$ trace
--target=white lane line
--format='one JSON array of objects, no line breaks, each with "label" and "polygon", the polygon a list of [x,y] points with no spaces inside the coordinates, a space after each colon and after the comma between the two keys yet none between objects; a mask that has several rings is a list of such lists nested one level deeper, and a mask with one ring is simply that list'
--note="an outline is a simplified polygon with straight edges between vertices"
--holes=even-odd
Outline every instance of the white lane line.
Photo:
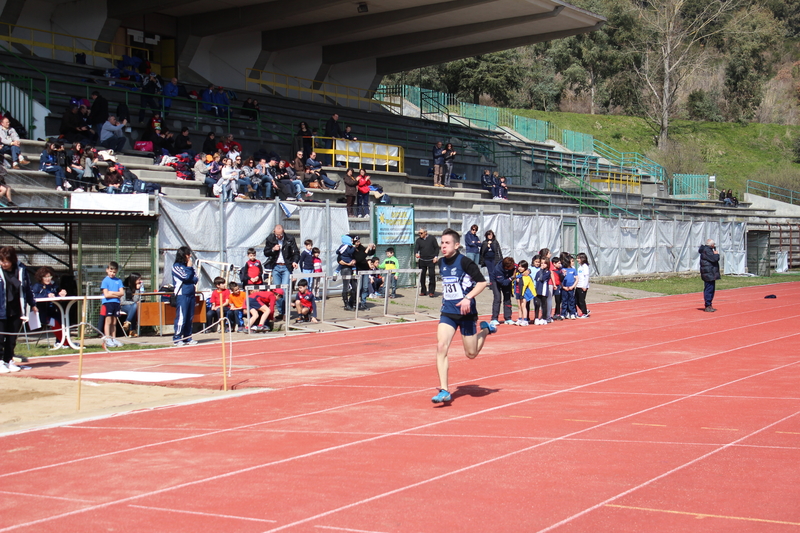
[{"label": "white lane line", "polygon": [[275,520],[254,518],[230,515],[183,510],[145,506],[130,504],[127,507],[172,513],[176,513],[196,515],[210,517],[222,518],[249,521],[272,523],[278,522]]}]

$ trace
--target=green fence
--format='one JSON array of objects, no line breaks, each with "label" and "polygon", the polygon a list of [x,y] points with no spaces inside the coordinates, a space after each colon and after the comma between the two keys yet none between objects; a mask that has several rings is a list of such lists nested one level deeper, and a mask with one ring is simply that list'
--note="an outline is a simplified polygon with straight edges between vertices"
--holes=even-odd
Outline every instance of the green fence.
[{"label": "green fence", "polygon": [[746,180],[746,193],[753,194],[767,198],[776,200],[794,205],[800,205],[800,192],[752,180]]},{"label": "green fence", "polygon": [[708,199],[708,193],[709,175],[679,174],[672,174],[672,196],[676,198],[685,199],[694,199],[701,200]]},{"label": "green fence", "polygon": [[593,154],[594,140],[592,135],[566,130],[562,130],[562,143],[569,151],[586,154]]},{"label": "green fence", "polygon": [[550,137],[550,123],[546,121],[515,115],[514,120],[513,129],[531,141],[541,142],[545,142],[552,137]]}]

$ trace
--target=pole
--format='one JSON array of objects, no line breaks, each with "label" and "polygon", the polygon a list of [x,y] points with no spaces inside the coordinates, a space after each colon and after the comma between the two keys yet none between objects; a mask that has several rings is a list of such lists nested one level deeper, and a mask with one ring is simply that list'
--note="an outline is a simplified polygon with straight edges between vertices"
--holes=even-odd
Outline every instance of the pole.
[{"label": "pole", "polygon": [[80,328],[80,337],[79,360],[78,376],[77,399],[76,411],[80,411],[81,392],[82,380],[82,370],[85,339],[85,327],[87,319],[87,296],[85,292],[82,301],[83,303],[82,316]]},{"label": "pole", "polygon": [[221,194],[220,197],[219,207],[220,227],[220,240],[219,261],[223,264],[226,260],[225,258],[226,254],[226,239],[225,216],[225,212],[224,195]]},{"label": "pole", "polygon": [[222,360],[223,382],[223,390],[227,392],[227,377],[226,366],[225,327],[226,326],[224,318],[222,316],[224,307],[219,307],[220,319],[221,340],[222,350]]}]

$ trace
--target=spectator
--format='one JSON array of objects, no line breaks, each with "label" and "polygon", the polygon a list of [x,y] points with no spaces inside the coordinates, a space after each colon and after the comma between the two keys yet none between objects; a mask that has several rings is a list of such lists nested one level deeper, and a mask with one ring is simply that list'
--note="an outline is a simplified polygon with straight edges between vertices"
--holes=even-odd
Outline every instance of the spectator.
[{"label": "spectator", "polygon": [[126,334],[130,337],[139,337],[135,330],[138,323],[138,313],[143,282],[141,274],[133,272],[123,282],[124,295],[121,297],[120,306],[121,315],[124,315],[122,327]]},{"label": "spectator", "polygon": [[470,231],[465,234],[465,255],[475,263],[479,265],[480,257],[481,240],[477,234],[478,229],[479,229],[477,225],[473,224],[470,229]]},{"label": "spectator", "polygon": [[72,186],[66,179],[66,175],[64,167],[58,164],[58,150],[64,147],[58,143],[49,143],[40,156],[40,171],[46,172],[55,176],[57,191],[71,190]]},{"label": "spectator", "polygon": [[[132,123],[129,110],[128,105],[123,102],[118,104],[116,111],[117,122],[121,122],[125,121],[128,123]],[[130,127],[128,127],[126,132],[130,132]]]},{"label": "spectator", "polygon": [[[422,227],[418,231],[419,238],[415,241],[414,251],[415,257],[418,262],[418,266],[421,270],[420,276],[421,296],[428,294],[431,298],[435,297],[435,286],[436,282],[435,271],[435,266],[438,260],[438,256],[440,252],[440,247],[435,237],[429,235],[426,228]],[[428,283],[426,286],[426,276]]]},{"label": "spectator", "polygon": [[195,155],[195,153],[192,149],[192,142],[189,136],[189,128],[184,126],[181,130],[179,135],[175,138],[174,145],[174,151],[176,155],[184,153],[188,154],[192,159]]},{"label": "spectator", "polygon": [[444,166],[443,187],[449,187],[452,185],[450,183],[454,168],[454,159],[457,154],[452,144],[453,143],[447,143],[444,150],[443,154],[444,158]]},{"label": "spectator", "polygon": [[345,130],[343,134],[343,138],[349,140],[355,141],[359,140],[352,134],[352,129],[349,125],[345,127]]},{"label": "spectator", "polygon": [[[512,281],[516,273],[516,266],[513,258],[507,257],[497,263],[492,271],[489,279],[491,279],[490,288],[493,294],[492,314],[490,324],[494,326],[504,323],[514,326],[515,322],[512,319]],[[502,302],[502,306],[504,322],[498,322]]]},{"label": "spectator", "polygon": [[[274,227],[273,233],[268,236],[265,243],[264,254],[265,256],[264,267],[272,270],[272,279],[274,285],[291,285],[291,274],[293,270],[298,269],[298,264],[300,252],[293,237],[284,233],[284,227],[279,224]],[[283,311],[281,298],[278,302],[279,313]]]},{"label": "spectator", "polygon": [[243,109],[242,114],[250,120],[252,121],[256,121],[258,117],[258,103],[252,98],[247,98],[243,105],[242,104]]},{"label": "spectator", "polygon": [[220,193],[224,202],[230,202],[234,201],[234,193],[235,191],[237,178],[239,173],[237,169],[233,167],[233,161],[228,157],[224,157],[222,160],[222,166],[220,180],[216,183],[219,187]]},{"label": "spectator", "polygon": [[337,189],[338,183],[328,177],[326,173],[322,169],[322,163],[316,159],[317,155],[316,152],[312,152],[306,162],[306,165],[327,188],[332,189]]},{"label": "spectator", "polygon": [[302,177],[298,178],[290,164],[286,161],[279,161],[279,172],[284,173],[287,175],[293,187],[293,191],[295,199],[300,202],[304,202],[303,194],[307,198],[313,197],[313,192],[307,190],[303,183]]},{"label": "spectator", "polygon": [[311,130],[309,128],[307,123],[303,121],[299,125],[299,129],[296,135],[295,149],[298,151],[302,150],[302,155],[303,161],[309,158],[311,153],[313,150],[313,139]]},{"label": "spectator", "polygon": [[355,217],[356,214],[354,206],[358,195],[358,179],[353,176],[354,172],[352,168],[348,168],[343,178],[345,189],[345,193],[347,212],[349,217]]},{"label": "spectator", "polygon": [[239,170],[239,176],[237,179],[237,190],[239,194],[243,194],[251,198],[249,188],[252,188],[254,192],[254,196],[258,194],[258,185],[260,185],[260,176],[258,176],[258,181],[257,185],[253,180],[253,177],[257,176],[254,161],[251,157],[242,163],[242,159],[239,155],[234,162],[234,166]]},{"label": "spectator", "polygon": [[[219,108],[215,102],[215,95],[214,86],[212,83],[208,88],[202,91],[201,96],[202,106],[205,111],[218,118],[222,115]],[[204,148],[205,152],[209,153],[209,151]]]},{"label": "spectator", "polygon": [[492,197],[494,197],[495,190],[494,189],[494,183],[493,178],[489,170],[485,169],[481,177],[481,187],[492,194]]},{"label": "spectator", "polygon": [[337,259],[337,271],[341,273],[343,280],[342,294],[345,311],[351,311],[355,310],[357,281],[354,279],[347,279],[352,277],[355,266],[353,239],[352,235],[345,235],[341,237],[341,245],[336,249]]},{"label": "spectator", "polygon": [[56,307],[52,302],[39,302],[37,301],[46,298],[64,297],[67,296],[67,291],[63,289],[59,290],[54,281],[55,272],[50,266],[39,267],[34,276],[35,282],[32,284],[31,289],[34,297],[37,302],[36,306],[39,310],[40,323],[44,326],[50,325],[52,319],[55,330],[55,322],[59,321],[60,317]]},{"label": "spectator", "polygon": [[[229,308],[230,291],[224,278],[217,277],[213,280],[215,288],[211,295],[210,300],[211,306],[206,313],[206,328],[227,316],[228,306]],[[219,332],[221,324],[216,328]],[[227,333],[229,330],[228,326],[225,327]]]},{"label": "spectator", "polygon": [[206,154],[214,154],[217,150],[216,146],[217,146],[215,138],[215,133],[212,131],[207,134],[206,138],[203,144],[202,151]]},{"label": "spectator", "polygon": [[98,135],[99,131],[96,133],[92,126],[90,119],[90,113],[89,108],[85,105],[80,105],[78,115],[81,121],[82,125],[86,127],[86,133],[84,138],[92,142],[96,142],[98,139]]},{"label": "spectator", "polygon": [[172,103],[172,98],[178,97],[179,93],[178,80],[174,77],[165,85],[163,89],[163,93],[165,97],[163,100],[164,110],[164,117],[167,118],[170,112]]},{"label": "spectator", "polygon": [[163,121],[160,110],[155,110],[152,117],[148,123],[144,133],[141,140],[148,141],[158,142],[156,138],[164,128]]},{"label": "spectator", "polygon": [[[278,181],[279,177],[279,164],[276,157],[272,157],[266,166],[265,177],[265,181],[268,185],[267,190],[267,198],[273,198],[279,196],[279,192],[280,190]],[[291,188],[286,190],[290,192]]]},{"label": "spectator", "polygon": [[102,128],[100,136],[100,142],[99,144],[105,148],[114,150],[116,153],[121,151],[125,148],[126,140],[122,131],[128,123],[125,119],[119,124],[115,115],[110,115]]},{"label": "spectator", "polygon": [[96,190],[98,189],[97,184],[98,171],[97,164],[98,157],[97,150],[93,147],[87,146],[82,155],[81,154],[80,165],[83,170],[83,185],[86,190],[90,191],[94,188]]},{"label": "spectator", "polygon": [[508,187],[505,176],[499,176],[497,179],[497,183],[495,187],[495,199],[504,200],[508,200]]},{"label": "spectator", "polygon": [[21,143],[20,138],[15,129],[11,127],[10,121],[8,117],[3,117],[0,121],[0,155],[11,154],[12,166],[15,169],[19,169],[20,165],[28,165],[29,161],[25,160],[21,154]]},{"label": "spectator", "polygon": [[223,87],[219,86],[215,91],[213,97],[213,101],[218,109],[218,113],[220,117],[228,117],[229,107],[229,100],[226,92]]},{"label": "spectator", "polygon": [[11,198],[11,188],[6,182],[6,177],[8,172],[4,165],[0,165],[0,201],[2,201],[8,206],[15,206]]},{"label": "spectator", "polygon": [[214,186],[218,183],[221,178],[222,171],[221,156],[218,152],[214,154],[206,156],[206,159],[209,164],[208,167],[208,172],[205,181],[207,188],[207,197],[211,197],[215,196],[214,191]]},{"label": "spectator", "polygon": [[229,133],[225,138],[216,144],[216,150],[220,152],[224,155],[228,155],[232,150],[238,153],[242,152],[242,145],[234,140],[234,135]]},{"label": "spectator", "polygon": [[124,180],[117,168],[116,164],[111,164],[107,167],[104,180],[105,192],[109,194],[122,194],[122,187]]},{"label": "spectator", "polygon": [[305,171],[305,162],[306,158],[303,155],[303,151],[299,149],[296,153],[296,157],[291,161],[291,166],[294,171],[295,175],[298,179],[303,179]]},{"label": "spectator", "polygon": [[84,124],[83,120],[79,112],[79,106],[73,104],[62,118],[60,129],[60,133],[64,139],[71,143],[84,139],[92,135],[88,126]]},{"label": "spectator", "polygon": [[726,192],[724,189],[719,192],[719,196],[718,198],[720,202],[723,202],[728,203],[724,201],[727,199],[726,198]]},{"label": "spectator", "polygon": [[27,270],[24,264],[18,260],[15,249],[10,246],[2,246],[0,250],[0,268],[2,272],[0,276],[0,344],[2,344],[2,363],[0,363],[0,373],[17,372],[21,370],[13,361],[17,337],[17,333],[21,330],[22,323],[28,321],[28,308],[38,313]]},{"label": "spectator", "polygon": [[738,205],[738,199],[733,195],[732,190],[733,189],[729,189],[726,194],[725,200],[724,201],[726,205],[729,205],[733,207],[737,207]]},{"label": "spectator", "polygon": [[72,150],[66,153],[66,162],[65,171],[67,179],[78,186],[75,190],[75,192],[84,192],[83,184],[84,168],[81,163],[83,156],[83,145],[81,142],[77,142],[72,145]]},{"label": "spectator", "polygon": [[[353,243],[353,258],[355,261],[355,268],[358,273],[372,270],[368,262],[368,257],[373,256],[376,252],[376,245],[373,243],[365,247],[360,241],[360,237],[356,235],[352,237]],[[369,276],[359,276],[360,292],[359,310],[366,310],[366,301],[369,293],[370,283]]]},{"label": "spectator", "polygon": [[256,291],[249,293],[249,300],[250,316],[248,320],[248,332],[261,332],[272,331],[274,324],[274,315],[276,303],[279,297],[282,299],[283,293],[282,289]]},{"label": "spectator", "polygon": [[[338,121],[339,117],[338,113],[334,113],[328,120],[325,127],[326,147],[331,150],[334,146],[335,139],[342,138],[343,136],[341,127]],[[328,165],[332,165],[333,160],[331,154],[325,158]]]},{"label": "spectator", "polygon": [[261,195],[262,199],[270,199],[275,188],[274,178],[270,167],[265,158],[261,158],[256,168],[256,172],[261,178]]},{"label": "spectator", "polygon": [[99,135],[104,123],[107,121],[109,114],[109,106],[108,102],[98,91],[94,91],[91,95],[92,102],[89,121],[93,130]]},{"label": "spectator", "polygon": [[438,141],[433,148],[432,154],[434,169],[434,181],[433,185],[436,187],[443,187],[443,175],[445,168],[445,159],[444,150],[442,147],[442,142]]},{"label": "spectator", "polygon": [[162,87],[155,72],[150,72],[148,76],[143,81],[141,91],[141,104],[139,114],[139,121],[140,123],[144,122],[146,108],[149,107],[154,111],[160,111],[161,107],[154,96],[162,94]]},{"label": "spectator", "polygon": [[359,172],[357,190],[358,188],[357,207],[357,217],[370,219],[369,199],[371,180],[364,169],[360,169]]},{"label": "spectator", "polygon": [[491,282],[491,274],[494,270],[495,265],[502,260],[502,253],[501,248],[492,230],[487,230],[485,233],[485,239],[481,245],[479,261],[479,266],[485,266],[489,275],[490,284]]}]

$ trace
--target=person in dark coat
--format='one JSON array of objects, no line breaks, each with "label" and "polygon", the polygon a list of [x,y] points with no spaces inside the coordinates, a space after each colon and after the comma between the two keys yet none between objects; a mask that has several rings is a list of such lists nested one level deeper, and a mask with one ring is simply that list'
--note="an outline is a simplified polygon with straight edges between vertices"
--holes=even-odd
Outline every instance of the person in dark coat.
[{"label": "person in dark coat", "polygon": [[501,248],[492,229],[485,232],[485,239],[481,244],[479,260],[479,265],[487,268],[487,272],[490,274],[487,279],[492,285],[491,274],[493,272],[495,265],[502,261],[503,258]]},{"label": "person in dark coat", "polygon": [[[435,297],[436,284],[435,271],[435,266],[438,260],[440,250],[440,246],[436,238],[428,234],[427,229],[423,227],[418,229],[418,237],[415,242],[414,251],[415,257],[418,262],[418,267],[421,271],[420,276],[421,297],[427,294],[431,297]],[[428,282],[426,288],[426,277]]]},{"label": "person in dark coat", "polygon": [[109,106],[108,102],[98,91],[94,91],[91,95],[93,102],[90,109],[89,122],[93,130],[99,135],[103,125],[107,120],[109,115]]},{"label": "person in dark coat", "polygon": [[721,278],[719,264],[720,256],[716,248],[715,242],[711,239],[708,239],[705,245],[701,245],[698,251],[700,255],[700,269],[701,277],[704,282],[704,296],[705,312],[713,312],[717,310],[711,306],[715,292],[715,281]]}]

